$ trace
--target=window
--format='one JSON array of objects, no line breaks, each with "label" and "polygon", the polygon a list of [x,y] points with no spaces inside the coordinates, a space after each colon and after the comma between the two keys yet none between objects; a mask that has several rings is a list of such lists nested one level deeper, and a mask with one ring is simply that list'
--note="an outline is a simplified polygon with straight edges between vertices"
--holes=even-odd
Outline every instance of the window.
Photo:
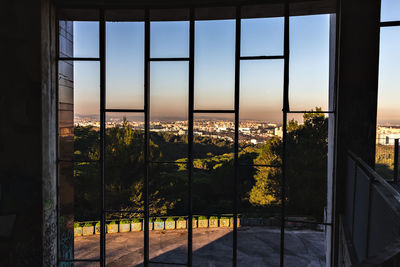
[{"label": "window", "polygon": [[[69,263],[103,265],[203,265],[209,262],[244,266],[262,264],[292,266],[296,263],[325,262],[324,229],[332,224],[324,218],[326,213],[328,118],[335,111],[328,109],[328,77],[329,25],[328,15],[289,17],[287,5],[284,16],[273,18],[242,18],[240,6],[235,11],[235,18],[212,20],[197,19],[195,8],[167,11],[178,16],[174,20],[159,19],[160,10],[125,11],[115,20],[116,10],[98,10],[98,17],[88,21],[59,19],[59,70],[58,125],[59,147],[59,262],[62,267]],[[308,240],[316,245],[305,245],[300,240]],[[312,40],[312,50],[308,46],[307,39]]]}]

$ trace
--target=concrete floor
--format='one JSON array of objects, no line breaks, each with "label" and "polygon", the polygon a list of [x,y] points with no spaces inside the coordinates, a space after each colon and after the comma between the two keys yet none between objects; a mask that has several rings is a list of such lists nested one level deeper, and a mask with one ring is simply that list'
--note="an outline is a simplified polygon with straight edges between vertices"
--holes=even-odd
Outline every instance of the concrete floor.
[{"label": "concrete floor", "polygon": [[[238,266],[279,266],[280,230],[272,227],[239,227],[238,232]],[[232,229],[228,228],[193,229],[193,265],[207,267],[232,266]],[[285,245],[285,266],[324,266],[325,260],[324,233],[310,230],[286,230]],[[143,232],[130,232],[126,233],[110,234],[106,236],[107,266],[143,266]],[[173,230],[171,231],[150,231],[150,261],[185,263],[187,252],[187,230]],[[75,259],[85,259],[99,257],[99,236],[75,237]],[[154,267],[163,266],[168,267],[177,265],[159,264],[149,264]],[[95,264],[82,263],[75,266],[99,266]]]}]

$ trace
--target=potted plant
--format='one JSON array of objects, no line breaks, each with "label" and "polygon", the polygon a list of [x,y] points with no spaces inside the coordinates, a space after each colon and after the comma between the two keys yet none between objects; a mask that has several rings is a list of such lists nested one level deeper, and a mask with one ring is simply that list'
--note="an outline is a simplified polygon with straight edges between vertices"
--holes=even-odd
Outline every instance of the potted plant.
[{"label": "potted plant", "polygon": [[119,226],[119,232],[130,232],[130,229],[131,221],[127,219],[124,219],[120,221]]},{"label": "potted plant", "polygon": [[118,223],[117,225],[115,221],[112,221],[108,223],[107,226],[107,233],[118,233]]},{"label": "potted plant", "polygon": [[[234,223],[234,218],[232,218],[234,217],[230,218],[230,227],[233,227]],[[241,226],[240,225],[240,223],[241,221],[239,217],[237,219],[237,227]]]},{"label": "potted plant", "polygon": [[160,218],[156,218],[154,222],[154,230],[164,230],[164,224],[165,226],[164,220]]},{"label": "potted plant", "polygon": [[100,234],[101,230],[100,225],[100,221],[97,221],[95,225],[95,234]]},{"label": "potted plant", "polygon": [[76,222],[74,224],[74,236],[81,236],[82,234],[82,228],[80,223]]},{"label": "potted plant", "polygon": [[220,227],[229,227],[230,223],[230,221],[228,217],[222,217],[219,219],[219,223]]},{"label": "potted plant", "polygon": [[198,219],[194,217],[192,219],[192,227],[193,229],[198,227]]},{"label": "potted plant", "polygon": [[208,227],[208,220],[206,216],[200,216],[198,219],[198,227],[200,228],[204,228]]},{"label": "potted plant", "polygon": [[214,216],[211,216],[208,221],[209,223],[209,227],[218,227],[218,217]]},{"label": "potted plant", "polygon": [[186,229],[187,225],[187,223],[186,219],[182,218],[184,217],[179,217],[177,221],[176,222],[176,229]]},{"label": "potted plant", "polygon": [[94,227],[92,223],[85,223],[82,229],[82,232],[84,236],[91,235],[95,234],[94,233]]},{"label": "potted plant", "polygon": [[133,220],[132,218],[131,227],[131,231],[141,231],[142,229],[142,224],[141,220],[137,219],[139,218],[134,218]]},{"label": "potted plant", "polygon": [[167,230],[171,230],[175,229],[175,224],[176,226],[174,218],[170,217],[168,217],[165,222],[165,229]]}]

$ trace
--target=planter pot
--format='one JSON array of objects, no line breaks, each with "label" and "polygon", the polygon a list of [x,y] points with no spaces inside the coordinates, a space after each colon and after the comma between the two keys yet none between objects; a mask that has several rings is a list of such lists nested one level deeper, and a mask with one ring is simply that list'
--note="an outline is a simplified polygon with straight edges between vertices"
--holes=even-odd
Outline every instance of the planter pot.
[{"label": "planter pot", "polygon": [[210,227],[218,227],[218,219],[210,219],[208,220],[209,226]]},{"label": "planter pot", "polygon": [[[230,227],[233,227],[234,223],[234,222],[233,218],[230,218],[229,221]],[[239,218],[237,218],[237,227],[241,226],[241,219]]]},{"label": "planter pot", "polygon": [[171,230],[175,229],[175,221],[165,221],[165,229],[167,230]]},{"label": "planter pot", "polygon": [[118,233],[118,224],[108,224],[107,227],[107,233]]},{"label": "planter pot", "polygon": [[82,228],[82,232],[84,236],[91,235],[95,234],[94,233],[94,226],[87,226]]},{"label": "planter pot", "polygon": [[120,224],[119,227],[119,232],[130,232],[130,224],[128,223],[122,223],[124,224]]},{"label": "planter pot", "polygon": [[100,225],[96,225],[95,228],[95,234],[100,234],[101,230]]},{"label": "planter pot", "polygon": [[154,222],[154,230],[164,230],[164,224],[165,226],[164,222]]},{"label": "planter pot", "polygon": [[198,220],[197,219],[193,219],[192,222],[192,227],[193,229],[198,227]]},{"label": "planter pot", "polygon": [[131,223],[131,231],[141,231],[142,229],[142,223],[140,222],[136,222],[138,223]]},{"label": "planter pot", "polygon": [[75,227],[74,230],[74,236],[81,236],[82,234],[82,227]]},{"label": "planter pot", "polygon": [[[187,225],[187,221],[185,220],[178,220],[176,223],[176,229],[186,229]],[[194,222],[193,223],[194,225]]]},{"label": "planter pot", "polygon": [[198,220],[198,227],[200,228],[204,228],[208,227],[208,220],[206,219],[201,219],[203,220]]},{"label": "planter pot", "polygon": [[230,220],[226,218],[222,219],[220,219],[219,222],[220,227],[229,227],[230,223]]}]

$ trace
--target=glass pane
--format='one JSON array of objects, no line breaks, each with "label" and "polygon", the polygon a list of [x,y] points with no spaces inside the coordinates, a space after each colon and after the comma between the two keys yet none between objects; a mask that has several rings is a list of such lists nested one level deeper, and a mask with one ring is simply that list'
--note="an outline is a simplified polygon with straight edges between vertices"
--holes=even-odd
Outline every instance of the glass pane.
[{"label": "glass pane", "polygon": [[73,21],[73,57],[89,57],[93,58],[99,57],[99,22],[87,21]]},{"label": "glass pane", "polygon": [[325,244],[326,228],[321,224],[315,224],[319,222],[330,223],[327,219],[327,198],[328,132],[328,116],[324,114],[315,114],[305,113],[301,121],[295,117],[288,117],[291,119],[288,124],[286,162],[286,207],[285,238],[285,265],[290,266],[294,264],[309,265],[316,264],[321,265],[325,265]]},{"label": "glass pane", "polygon": [[325,237],[328,226],[297,223],[292,223],[286,227],[284,241],[285,239],[285,249],[284,258],[285,266],[325,266],[327,252]]},{"label": "glass pane", "polygon": [[329,15],[316,15],[312,16],[298,16],[290,18],[290,79],[289,98],[290,110],[295,111],[308,111],[317,107],[321,107],[324,111],[328,110],[329,84]]},{"label": "glass pane", "polygon": [[92,120],[99,115],[100,107],[100,66],[99,62],[84,62],[74,61],[73,77],[74,87],[74,114],[76,123],[81,123],[85,124],[88,120]]},{"label": "glass pane", "polygon": [[73,21],[59,21],[59,56],[62,57],[73,57],[74,47],[73,48],[74,42]]},{"label": "glass pane", "polygon": [[[400,110],[397,99],[400,97],[400,92],[397,87],[400,83],[400,76],[398,75],[400,68],[400,52],[398,48],[400,44],[400,27],[386,27],[381,29],[379,73],[378,102],[378,125],[385,126],[394,126],[400,124]],[[395,135],[395,132],[391,133]]]},{"label": "glass pane", "polygon": [[195,98],[194,103],[195,109],[234,109],[234,88],[235,66],[235,20],[220,20],[218,21],[196,21],[195,26],[196,27],[195,34]]},{"label": "glass pane", "polygon": [[400,19],[400,1],[396,0],[381,0],[381,21],[399,21]]},{"label": "glass pane", "polygon": [[73,68],[73,61],[59,61],[58,86],[58,154],[58,158],[64,160],[72,160],[74,156],[74,116],[73,95],[74,91]]},{"label": "glass pane", "polygon": [[195,134],[194,143],[194,152],[193,185],[192,189],[193,197],[193,211],[197,224],[193,234],[193,259],[194,265],[202,266],[211,264],[217,266],[232,265],[232,228],[228,227],[218,227],[220,223],[219,219],[231,218],[233,211],[233,185],[234,179],[233,156],[233,135],[234,123],[233,114],[196,114],[194,121],[194,130]]},{"label": "glass pane", "polygon": [[59,164],[59,183],[60,215],[59,219],[60,223],[60,259],[99,259],[100,255],[99,241],[95,234],[94,230],[96,222],[100,220],[100,180],[99,167],[98,163],[90,162],[84,162],[74,163],[64,162]]},{"label": "glass pane", "polygon": [[136,215],[140,215],[143,210],[143,204],[142,193],[143,189],[144,163],[143,149],[144,147],[144,121],[143,114],[127,113],[106,113],[106,119],[105,162],[105,185],[106,189],[105,204],[107,210],[116,210],[116,212],[111,212],[107,214],[107,219],[116,219],[125,218],[126,214],[118,210],[129,211],[138,211]]},{"label": "glass pane", "polygon": [[168,22],[151,22],[150,43],[150,54],[152,58],[186,57],[190,56],[189,55],[189,21],[170,21]]},{"label": "glass pane", "polygon": [[107,108],[114,109],[143,109],[144,107],[144,43],[144,22],[107,22],[106,25],[106,85],[106,98]]},{"label": "glass pane", "polygon": [[[270,139],[279,135],[279,130],[282,125],[282,108],[283,86],[283,60],[261,60],[247,61],[241,61],[240,80],[240,116],[239,131],[240,151],[246,150],[248,155],[252,155],[250,151],[259,147]],[[240,160],[248,157],[241,157]]]},{"label": "glass pane", "polygon": [[187,263],[187,216],[184,215],[188,213],[188,203],[187,199],[188,195],[188,176],[186,164],[152,164],[151,167],[149,181],[149,207],[152,225],[152,230],[150,236],[150,256],[153,261],[164,262]]},{"label": "glass pane", "polygon": [[[240,217],[238,232],[238,239],[241,240],[238,244],[238,266],[279,266],[280,240],[279,219],[281,210],[280,201],[280,191],[281,169],[251,166],[241,166],[239,169],[239,199],[238,206]],[[274,145],[270,144],[261,145],[256,151],[246,152],[240,156],[244,157],[249,154],[255,154],[254,159],[251,163],[258,164],[273,164],[278,155],[272,156],[276,150],[275,148],[280,146],[279,142]]]},{"label": "glass pane", "polygon": [[328,116],[320,113],[315,114],[307,113],[303,115],[303,121],[294,120],[290,120],[287,127],[288,131],[286,145],[286,182],[287,188],[286,192],[287,196],[286,215],[294,217],[301,217],[303,220],[319,222],[323,222],[326,207],[327,193],[327,163],[328,156],[327,152],[328,148]]},{"label": "glass pane", "polygon": [[[394,162],[395,152],[394,143],[395,139],[390,137],[394,134],[387,133],[394,131],[400,132],[399,129],[394,129],[390,127],[383,127],[379,126],[377,132],[377,139],[375,161],[375,170],[385,179],[389,181],[393,181],[394,177]],[[400,133],[396,133],[396,138],[400,138]]]},{"label": "glass pane", "polygon": [[66,160],[70,160],[73,158],[78,161],[84,161],[97,160],[99,156],[98,152],[99,138],[99,107],[100,103],[99,98],[99,62],[59,61],[59,103],[58,107],[59,131],[59,159]]},{"label": "glass pane", "polygon": [[150,103],[150,122],[151,140],[158,148],[159,153],[151,155],[153,161],[186,161],[188,150],[187,144],[188,116],[188,62],[151,62]]},{"label": "glass pane", "polygon": [[118,220],[108,220],[107,223],[106,246],[106,266],[140,266],[144,260],[144,242],[143,223],[143,219],[134,214],[126,214],[125,218],[122,218]]},{"label": "glass pane", "polygon": [[261,18],[257,19],[241,19],[241,26],[242,30],[241,35],[241,56],[260,56],[283,55],[284,37],[284,18]]}]

